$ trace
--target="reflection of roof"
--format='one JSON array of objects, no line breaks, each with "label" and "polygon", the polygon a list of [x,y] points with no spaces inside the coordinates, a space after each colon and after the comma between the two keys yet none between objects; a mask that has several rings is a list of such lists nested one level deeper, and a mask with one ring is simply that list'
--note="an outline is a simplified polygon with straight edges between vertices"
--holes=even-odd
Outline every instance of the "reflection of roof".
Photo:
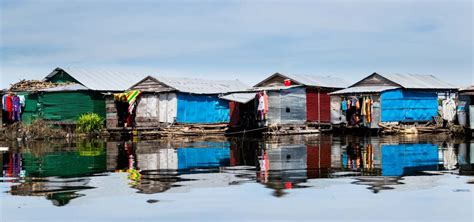
[{"label": "reflection of roof", "polygon": [[443,81],[432,75],[407,74],[382,74],[376,73],[383,77],[405,88],[410,89],[456,89],[459,88]]},{"label": "reflection of roof", "polygon": [[238,102],[244,104],[248,103],[249,102],[255,98],[256,93],[233,93],[220,97],[220,98],[225,100]]},{"label": "reflection of roof", "polygon": [[127,89],[134,84],[146,77],[146,75],[140,74],[125,73],[119,72],[115,72],[103,70],[76,69],[64,68],[55,68],[44,80],[48,80],[56,75],[62,73],[62,70],[69,75],[78,82],[87,88],[91,90],[106,91],[123,91]]},{"label": "reflection of roof", "polygon": [[165,77],[161,77],[157,76],[153,77],[160,82],[181,92],[193,93],[196,94],[216,94],[237,91],[241,91],[250,87],[248,86],[238,80],[213,80],[201,79],[183,78]]},{"label": "reflection of roof", "polygon": [[377,93],[389,90],[400,88],[401,87],[391,86],[360,86],[356,87],[353,87],[340,90],[330,93],[330,95],[343,94],[362,93]]}]

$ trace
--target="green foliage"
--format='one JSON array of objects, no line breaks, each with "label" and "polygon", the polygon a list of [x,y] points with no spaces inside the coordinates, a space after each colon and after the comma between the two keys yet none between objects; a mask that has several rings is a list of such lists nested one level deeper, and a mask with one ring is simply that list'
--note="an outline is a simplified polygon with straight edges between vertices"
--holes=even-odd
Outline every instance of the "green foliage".
[{"label": "green foliage", "polygon": [[82,114],[79,118],[77,122],[76,129],[77,132],[82,133],[89,133],[100,132],[104,126],[103,121],[103,120],[98,114],[94,113],[89,113],[85,114]]}]

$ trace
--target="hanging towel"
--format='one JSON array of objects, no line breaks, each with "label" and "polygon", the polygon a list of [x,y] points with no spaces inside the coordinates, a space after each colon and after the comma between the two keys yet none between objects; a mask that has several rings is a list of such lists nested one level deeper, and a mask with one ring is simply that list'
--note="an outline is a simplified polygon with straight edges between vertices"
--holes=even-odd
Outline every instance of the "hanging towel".
[{"label": "hanging towel", "polygon": [[442,107],[443,119],[449,121],[453,121],[455,117],[456,113],[456,105],[453,99],[450,98],[445,100],[442,103]]},{"label": "hanging towel", "polygon": [[366,114],[366,101],[365,96],[362,100],[361,113],[362,116],[365,116]]},{"label": "hanging towel", "polygon": [[342,107],[340,108],[344,111],[348,110],[347,109],[347,101],[345,100],[343,100],[341,105]]}]

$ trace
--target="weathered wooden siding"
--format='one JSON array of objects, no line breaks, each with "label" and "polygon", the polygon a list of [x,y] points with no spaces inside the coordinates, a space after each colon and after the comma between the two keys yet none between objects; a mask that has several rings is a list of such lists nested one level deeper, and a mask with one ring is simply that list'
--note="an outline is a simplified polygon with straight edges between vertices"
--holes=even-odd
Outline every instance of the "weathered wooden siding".
[{"label": "weathered wooden siding", "polygon": [[106,125],[107,129],[109,129],[114,128],[118,126],[118,119],[117,112],[115,104],[113,95],[109,95],[111,96],[106,96],[105,100],[106,112]]},{"label": "weathered wooden siding", "polygon": [[159,121],[163,123],[173,123],[175,120],[177,116],[177,98],[176,93],[160,93],[159,96]]},{"label": "weathered wooden siding", "polygon": [[159,98],[157,95],[151,94],[142,94],[142,95],[139,100],[137,105],[136,114],[135,120],[138,127],[154,127],[159,126]]},{"label": "weathered wooden siding", "polygon": [[152,77],[148,77],[139,83],[133,86],[131,89],[136,90],[140,90],[146,92],[159,92],[170,91],[173,89],[159,82],[153,78]]},{"label": "weathered wooden siding", "polygon": [[359,86],[398,86],[398,85],[377,74],[372,74],[354,85],[354,87]]},{"label": "weathered wooden siding", "polygon": [[268,112],[268,120],[269,124],[304,124],[306,121],[306,92],[304,87],[300,87],[298,88],[294,88],[278,91],[270,91],[268,94],[269,111]]},{"label": "weathered wooden siding", "polygon": [[320,89],[318,97],[318,89],[312,88],[307,88],[306,91],[307,121],[312,122],[318,122],[329,123],[331,118],[330,115],[330,97],[327,91],[321,90]]}]

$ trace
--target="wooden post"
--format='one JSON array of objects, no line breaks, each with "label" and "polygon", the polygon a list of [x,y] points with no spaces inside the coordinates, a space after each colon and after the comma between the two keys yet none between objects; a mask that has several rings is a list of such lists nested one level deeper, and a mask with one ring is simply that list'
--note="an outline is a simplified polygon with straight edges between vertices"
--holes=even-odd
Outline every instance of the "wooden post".
[{"label": "wooden post", "polygon": [[321,111],[320,106],[320,87],[318,87],[318,129],[321,129],[320,120],[320,109]]}]

